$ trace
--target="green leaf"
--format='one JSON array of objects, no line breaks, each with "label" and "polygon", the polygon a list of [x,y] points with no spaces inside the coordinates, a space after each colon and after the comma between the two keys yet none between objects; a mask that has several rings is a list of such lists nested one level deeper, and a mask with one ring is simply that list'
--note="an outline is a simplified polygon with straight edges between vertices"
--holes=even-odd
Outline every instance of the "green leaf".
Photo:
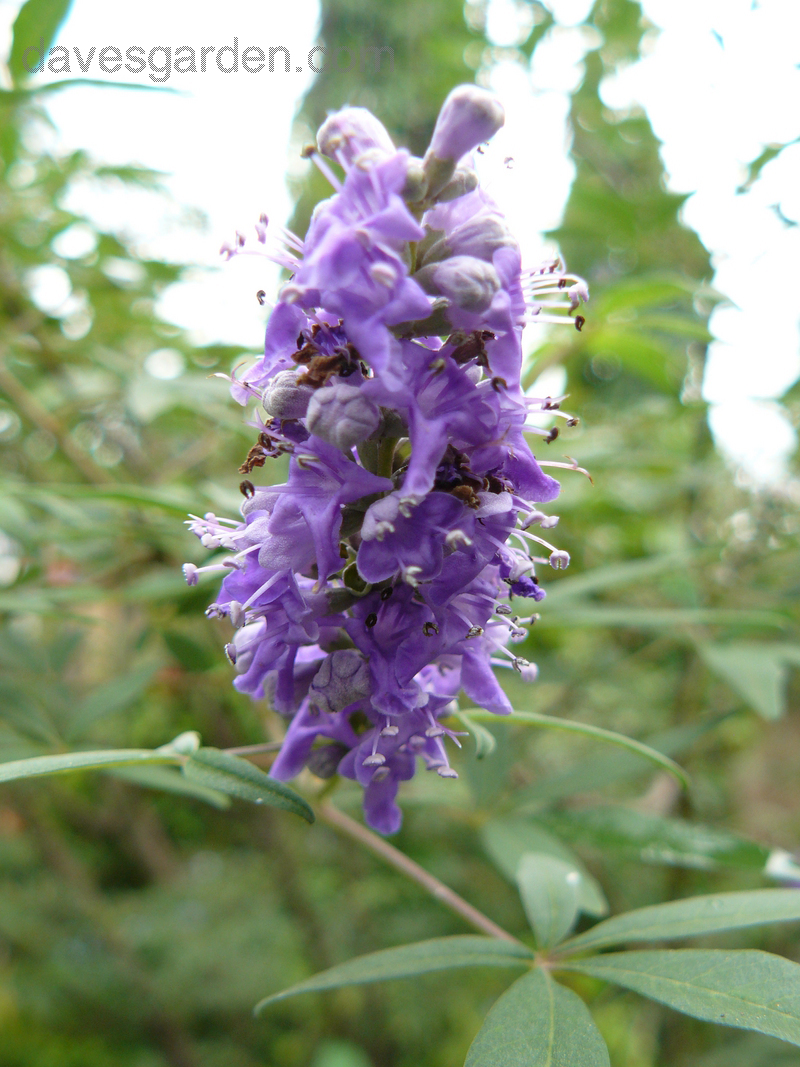
[{"label": "green leaf", "polygon": [[189,780],[233,796],[258,804],[265,804],[283,809],[298,815],[310,823],[314,822],[314,813],[306,801],[282,783],[270,777],[250,762],[215,748],[203,747],[190,756],[182,766],[183,772]]},{"label": "green leaf", "polygon": [[91,769],[103,769],[112,765],[173,764],[180,761],[177,757],[168,753],[149,750],[124,749],[117,750],[74,752],[35,757],[28,759],[12,761],[0,764],[0,782]]},{"label": "green leaf", "polygon": [[757,950],[662,950],[617,953],[569,964],[569,969],[625,987],[694,1017],[724,1025],[754,1030],[800,1045],[800,965],[775,955]]},{"label": "green leaf", "polygon": [[359,957],[333,967],[280,992],[264,998],[255,1008],[256,1013],[269,1004],[299,994],[418,975],[435,971],[477,966],[508,967],[522,967],[530,965],[534,957],[530,949],[520,943],[472,935],[460,935],[429,940],[383,950]]},{"label": "green leaf", "polygon": [[[669,757],[641,742],[609,730],[588,724],[537,713],[514,711],[511,721],[567,732],[576,733],[612,744],[636,753],[665,770],[675,777],[685,789],[689,787],[689,780],[683,769]],[[464,715],[477,721],[492,721],[497,719],[493,713],[475,709],[468,709]]]},{"label": "green leaf", "polygon": [[190,781],[176,769],[158,765],[146,765],[144,766],[125,766],[106,771],[111,775],[139,786],[196,798],[204,801],[221,810],[227,809],[231,805],[230,797],[220,792]]},{"label": "green leaf", "polygon": [[776,922],[800,921],[800,893],[793,889],[764,889],[694,897],[639,909],[613,917],[565,943],[561,949],[570,953],[598,949],[623,942],[665,940],[694,936]]},{"label": "green leaf", "polygon": [[608,1067],[610,1054],[585,1004],[577,994],[555,982],[547,972],[537,968],[516,981],[500,998],[489,1013],[468,1052],[465,1067]]},{"label": "green leaf", "polygon": [[[28,0],[22,6],[14,22],[12,44],[8,65],[14,86],[22,85],[31,75],[30,66],[35,66],[34,53],[30,51],[25,58],[26,49],[35,48],[38,60],[40,41],[44,52],[43,58],[46,63],[47,52],[70,9],[72,0]],[[28,65],[23,61],[27,57]]]},{"label": "green leaf", "polygon": [[524,908],[534,933],[539,948],[549,948],[559,943],[573,928],[579,911],[581,875],[575,866],[555,857],[540,852],[529,852],[522,856],[516,874],[517,881]]},{"label": "green leaf", "polygon": [[766,719],[773,720],[781,717],[785,711],[785,690],[788,671],[786,645],[752,642],[732,642],[725,644],[701,644],[698,650],[708,666],[732,687],[734,691]]},{"label": "green leaf", "polygon": [[578,898],[580,910],[594,916],[605,916],[609,909],[601,887],[576,856],[558,840],[530,819],[514,818],[496,818],[484,824],[481,830],[482,844],[495,863],[511,882],[515,882],[521,860],[526,853],[539,853],[560,860],[580,873],[580,881]]},{"label": "green leaf", "polygon": [[475,740],[476,746],[476,758],[480,760],[485,758],[493,753],[497,746],[497,741],[494,735],[487,729],[479,723],[458,712],[455,717],[459,722],[467,728]]},{"label": "green leaf", "polygon": [[[518,792],[516,798],[519,810],[528,805],[540,807],[542,803],[597,790],[626,779],[641,776],[646,768],[643,759],[632,751],[627,752],[616,750],[581,761],[567,769],[542,778],[530,786]],[[651,736],[647,740],[648,747],[667,755],[675,755],[688,750],[699,740],[731,716],[731,711],[696,722],[678,726]]]},{"label": "green leaf", "polygon": [[178,94],[182,91],[163,85],[140,84],[133,82],[121,82],[103,79],[77,78],[60,79],[56,81],[30,88],[16,88],[12,90],[0,90],[0,102],[12,105],[28,101],[35,100],[39,97],[54,94],[73,87],[83,87]]},{"label": "green leaf", "polygon": [[725,831],[680,819],[657,816],[618,806],[602,806],[578,811],[566,810],[541,814],[538,818],[554,833],[572,843],[590,845],[603,850],[618,850],[634,854],[638,859],[648,863],[709,870],[724,866],[758,870],[764,870],[774,850]]}]

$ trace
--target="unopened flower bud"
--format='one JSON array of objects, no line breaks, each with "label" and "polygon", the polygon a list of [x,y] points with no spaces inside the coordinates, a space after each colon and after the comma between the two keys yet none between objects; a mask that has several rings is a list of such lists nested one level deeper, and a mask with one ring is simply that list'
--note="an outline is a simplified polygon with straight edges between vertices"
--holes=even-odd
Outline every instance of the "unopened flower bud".
[{"label": "unopened flower bud", "polygon": [[446,99],[439,113],[431,142],[423,164],[428,181],[428,196],[435,195],[447,185],[453,176],[456,164],[460,158],[476,146],[492,137],[504,122],[504,110],[498,99],[486,90],[474,85],[462,85],[453,90]]},{"label": "unopened flower bud", "polygon": [[501,286],[501,281],[492,264],[471,256],[464,255],[452,257],[441,262],[424,267],[413,276],[425,291],[433,295],[444,295],[458,307],[468,311],[479,313],[487,310]]},{"label": "unopened flower bud", "polygon": [[343,451],[347,451],[355,445],[367,439],[380,425],[380,409],[357,388],[343,383],[316,390],[308,406],[307,425],[310,432]]},{"label": "unopened flower bud", "polygon": [[564,569],[569,565],[570,559],[570,555],[565,551],[561,550],[557,550],[552,552],[549,558],[550,565],[555,569]]},{"label": "unopened flower bud", "polygon": [[505,119],[503,106],[494,94],[474,84],[467,84],[456,87],[447,97],[439,113],[428,153],[440,159],[451,159],[457,162],[461,157],[481,143],[487,141],[503,126]]},{"label": "unopened flower bud", "polygon": [[302,418],[306,413],[313,391],[312,387],[308,385],[298,385],[297,380],[297,370],[287,369],[276,374],[270,382],[264,397],[264,405],[267,411],[274,417],[280,419],[293,419]]},{"label": "unopened flower bud", "polygon": [[423,266],[455,256],[471,256],[491,263],[496,251],[505,247],[516,247],[517,244],[501,215],[491,212],[483,212],[472,217],[452,230],[446,238],[441,238],[432,244],[423,258]]},{"label": "unopened flower bud", "polygon": [[353,703],[368,696],[371,690],[371,682],[368,664],[358,651],[354,649],[336,650],[323,661],[311,683],[309,690],[310,703],[325,713],[336,713]]},{"label": "unopened flower bud", "polygon": [[320,152],[345,166],[349,166],[366,151],[376,148],[389,155],[395,154],[396,149],[387,131],[381,122],[367,109],[359,107],[348,107],[336,112],[328,117],[318,131],[317,144]]}]

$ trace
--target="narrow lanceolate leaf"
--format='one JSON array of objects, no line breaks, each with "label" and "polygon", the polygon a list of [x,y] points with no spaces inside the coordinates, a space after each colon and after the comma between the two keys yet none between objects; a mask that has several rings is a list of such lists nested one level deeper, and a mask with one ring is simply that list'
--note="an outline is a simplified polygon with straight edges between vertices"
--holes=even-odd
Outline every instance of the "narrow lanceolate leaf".
[{"label": "narrow lanceolate leaf", "polygon": [[258,804],[265,804],[289,811],[300,816],[310,823],[314,821],[313,811],[305,800],[282,783],[272,778],[246,760],[214,748],[204,747],[197,750],[183,764],[183,772],[189,780],[221,792]]},{"label": "narrow lanceolate leaf", "polygon": [[[547,715],[528,712],[514,711],[511,721],[566,732],[570,732],[615,745],[636,753],[673,775],[684,788],[688,788],[689,781],[685,771],[669,757],[639,741],[606,729],[588,724]],[[490,712],[470,709],[464,713],[466,718],[478,721],[496,721],[496,717]]]},{"label": "narrow lanceolate leaf", "polygon": [[596,917],[608,915],[609,907],[601,887],[575,854],[560,841],[532,820],[525,818],[506,817],[489,820],[481,829],[482,843],[494,862],[511,882],[515,882],[521,858],[528,852],[542,853],[561,860],[579,872],[581,878],[578,896],[580,910]]},{"label": "narrow lanceolate leaf", "polygon": [[800,893],[793,889],[765,889],[694,897],[639,909],[605,920],[590,930],[564,943],[560,951],[572,953],[598,949],[624,942],[665,940],[695,936],[763,924],[788,921],[800,921]]},{"label": "narrow lanceolate leaf", "polygon": [[464,1067],[609,1067],[609,1054],[604,1042],[586,1006],[577,994],[555,982],[546,971],[535,969],[515,982],[493,1007],[470,1048]]},{"label": "narrow lanceolate leaf", "polygon": [[785,710],[785,692],[788,670],[783,644],[776,643],[740,641],[723,644],[701,643],[699,650],[707,665],[722,678],[749,704],[766,719],[773,720],[781,717]]},{"label": "narrow lanceolate leaf", "polygon": [[616,805],[549,812],[538,817],[552,832],[574,844],[589,844],[604,851],[617,850],[634,856],[643,862],[699,869],[712,870],[722,866],[764,870],[774,850],[726,831],[680,819],[655,815]]},{"label": "narrow lanceolate leaf", "polygon": [[478,966],[503,967],[524,967],[532,964],[533,954],[526,946],[519,943],[478,936],[460,935],[434,939],[380,951],[359,957],[320,973],[283,991],[264,998],[255,1008],[256,1013],[269,1004],[301,993],[321,991],[350,985],[363,984],[417,975],[442,970]]},{"label": "narrow lanceolate leaf", "polygon": [[180,762],[177,757],[168,753],[149,750],[124,749],[116,750],[75,752],[58,754],[0,763],[0,782],[92,769],[104,769],[112,765],[173,764]]},{"label": "narrow lanceolate leaf", "polygon": [[537,852],[524,854],[520,861],[516,876],[524,908],[536,938],[538,947],[544,949],[557,944],[570,932],[578,915],[581,876],[576,867],[560,859]]},{"label": "narrow lanceolate leaf", "polygon": [[231,801],[229,796],[207,787],[190,781],[175,768],[155,765],[106,768],[106,773],[139,786],[152,789],[165,791],[202,800],[221,810],[230,807]]},{"label": "narrow lanceolate leaf", "polygon": [[757,950],[662,950],[623,952],[569,963],[568,968],[625,987],[694,1017],[724,1025],[753,1030],[800,1045],[800,965],[775,955]]},{"label": "narrow lanceolate leaf", "polygon": [[26,80],[37,66],[44,66],[48,57],[48,50],[68,13],[72,0],[28,0],[21,7],[14,23],[12,43],[8,65],[14,84],[18,85]]}]

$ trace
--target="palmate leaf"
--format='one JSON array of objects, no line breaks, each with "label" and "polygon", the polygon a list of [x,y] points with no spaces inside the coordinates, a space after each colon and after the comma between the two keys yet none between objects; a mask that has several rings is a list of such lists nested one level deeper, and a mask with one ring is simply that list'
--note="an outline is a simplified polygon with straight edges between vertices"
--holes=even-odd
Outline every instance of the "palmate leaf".
[{"label": "palmate leaf", "polygon": [[665,940],[695,936],[777,922],[800,921],[800,895],[795,889],[764,889],[694,897],[638,909],[603,921],[590,930],[564,943],[559,951],[573,953],[594,950],[625,942]]},{"label": "palmate leaf", "polygon": [[525,967],[532,963],[534,956],[530,949],[520,943],[480,936],[461,935],[434,939],[384,950],[359,957],[333,967],[278,993],[266,997],[255,1006],[256,1013],[270,1004],[301,993],[322,991],[349,985],[365,984],[444,970],[476,966],[505,967]]},{"label": "palmate leaf", "polygon": [[280,808],[300,816],[308,822],[313,824],[315,817],[313,811],[305,800],[282,783],[272,778],[248,761],[218,749],[203,746],[192,753],[181,766],[187,779],[211,789],[251,802]]},{"label": "palmate leaf", "polygon": [[569,963],[568,969],[625,987],[696,1018],[729,1026],[753,1030],[800,1045],[800,965],[775,955],[757,950],[678,950],[622,952]]},{"label": "palmate leaf", "polygon": [[585,1004],[578,995],[560,985],[546,972],[537,968],[516,981],[496,1003],[469,1049],[465,1067],[609,1067],[608,1050]]}]

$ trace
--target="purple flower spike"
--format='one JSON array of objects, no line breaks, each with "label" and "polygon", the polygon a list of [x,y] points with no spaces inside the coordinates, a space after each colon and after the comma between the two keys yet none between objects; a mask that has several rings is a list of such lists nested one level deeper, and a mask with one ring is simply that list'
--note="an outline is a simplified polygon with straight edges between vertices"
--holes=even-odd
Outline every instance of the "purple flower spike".
[{"label": "purple flower spike", "polygon": [[[305,240],[281,230],[278,247],[266,216],[256,225],[257,249],[291,272],[267,325],[263,358],[231,379],[233,397],[242,404],[256,400],[255,441],[241,468],[241,517],[192,516],[190,528],[215,558],[208,566],[184,565],[189,585],[211,570],[225,575],[208,616],[228,619],[234,633],[225,647],[238,691],[266,701],[287,720],[286,736],[270,773],[284,781],[304,770],[327,779],[338,773],[363,786],[365,820],[385,835],[400,828],[399,788],[421,765],[445,780],[459,776],[448,760],[459,739],[450,720],[462,690],[471,702],[503,716],[512,711],[494,668],[513,668],[525,682],[536,679],[536,666],[514,652],[535,617],[519,619],[514,598],[543,600],[538,572],[566,567],[570,556],[540,536],[558,521],[538,508],[558,495],[560,486],[534,457],[529,441],[556,435],[527,419],[543,411],[577,421],[559,409],[562,398],[528,398],[521,387],[523,326],[529,322],[583,323],[574,313],[588,295],[585,284],[554,261],[523,272],[517,240],[463,156],[502,126],[503,109],[490,92],[462,85],[446,99],[424,161],[395,146],[381,123],[363,108],[345,108],[325,120],[312,158],[335,187],[331,197],[317,206]],[[276,457],[288,457],[286,483],[258,485],[258,475]],[[319,153],[333,159],[345,172],[340,182]],[[548,465],[579,469],[575,461]],[[242,252],[243,237],[227,253]]]}]

